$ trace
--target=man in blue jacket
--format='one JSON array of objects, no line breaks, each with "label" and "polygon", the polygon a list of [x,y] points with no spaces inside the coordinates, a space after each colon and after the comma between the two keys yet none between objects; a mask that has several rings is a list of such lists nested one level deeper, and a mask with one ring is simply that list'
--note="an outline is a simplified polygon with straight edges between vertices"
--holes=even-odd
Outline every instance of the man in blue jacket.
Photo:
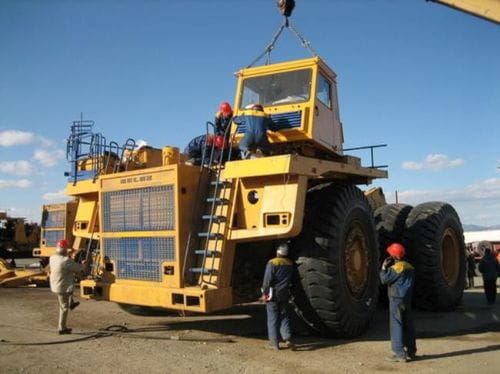
[{"label": "man in blue jacket", "polygon": [[390,330],[392,349],[394,354],[388,358],[389,361],[398,362],[405,362],[409,359],[415,359],[417,348],[416,349],[415,331],[411,311],[411,300],[414,286],[415,274],[413,266],[407,262],[403,260],[405,253],[404,247],[398,243],[394,243],[387,247],[387,251],[390,256],[384,260],[380,273],[380,278],[382,283],[388,286],[389,305],[390,313]]},{"label": "man in blue jacket", "polygon": [[200,135],[192,139],[184,149],[184,153],[188,155],[190,159],[189,162],[195,165],[201,165],[204,150],[210,153],[210,148],[214,142],[216,149],[221,148],[221,151],[228,147],[230,132],[230,128],[233,114],[233,110],[228,102],[222,102],[219,107],[219,111],[215,115],[214,126],[215,124],[214,135],[210,134],[206,135]]},{"label": "man in blue jacket", "polygon": [[267,263],[262,288],[262,298],[266,303],[267,319],[268,335],[270,344],[270,348],[279,350],[280,333],[287,347],[293,350],[294,346],[292,339],[290,324],[290,308],[289,304],[290,294],[290,289],[292,285],[292,277],[294,269],[292,260],[288,258],[288,244],[281,244],[277,250],[277,257],[272,259]]},{"label": "man in blue jacket", "polygon": [[237,118],[235,122],[240,123],[244,128],[244,135],[239,144],[242,159],[250,158],[258,149],[262,153],[266,154],[269,149],[269,141],[267,137],[267,130],[273,131],[274,126],[270,117],[265,113],[262,104],[250,104]]}]

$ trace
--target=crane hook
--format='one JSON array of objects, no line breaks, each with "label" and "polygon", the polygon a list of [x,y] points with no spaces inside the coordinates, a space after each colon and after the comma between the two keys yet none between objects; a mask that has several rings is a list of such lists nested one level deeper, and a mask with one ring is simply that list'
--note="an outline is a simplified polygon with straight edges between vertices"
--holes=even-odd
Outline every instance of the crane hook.
[{"label": "crane hook", "polygon": [[277,0],[277,6],[281,14],[287,18],[290,17],[295,6],[295,0]]}]

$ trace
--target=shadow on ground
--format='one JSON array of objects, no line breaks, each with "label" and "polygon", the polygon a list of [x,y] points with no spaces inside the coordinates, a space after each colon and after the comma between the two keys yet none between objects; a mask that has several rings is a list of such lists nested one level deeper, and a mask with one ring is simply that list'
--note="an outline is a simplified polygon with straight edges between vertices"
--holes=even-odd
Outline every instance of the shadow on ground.
[{"label": "shadow on ground", "polygon": [[[442,313],[428,312],[416,310],[414,315],[418,339],[449,337],[456,339],[470,339],[469,335],[500,331],[499,319],[500,315],[498,305],[489,306],[485,305],[484,296],[481,292],[469,292],[464,295],[463,305],[459,306],[455,312]],[[161,326],[167,326],[172,331],[190,330],[195,331],[201,331],[234,336],[262,339],[267,339],[265,305],[256,303],[236,306],[228,310],[207,316],[192,316],[177,320],[159,321]],[[378,308],[376,314],[368,331],[360,337],[351,340],[337,339],[331,339],[315,336],[295,315],[292,323],[298,350],[315,350],[356,341],[376,341],[389,340],[388,321],[388,307],[382,304]],[[492,337],[473,338],[477,341],[491,341]],[[498,345],[489,345],[485,350],[498,350]],[[425,357],[421,359],[441,358],[438,355]],[[475,353],[465,351],[456,355]],[[455,355],[452,351],[449,355]]]}]

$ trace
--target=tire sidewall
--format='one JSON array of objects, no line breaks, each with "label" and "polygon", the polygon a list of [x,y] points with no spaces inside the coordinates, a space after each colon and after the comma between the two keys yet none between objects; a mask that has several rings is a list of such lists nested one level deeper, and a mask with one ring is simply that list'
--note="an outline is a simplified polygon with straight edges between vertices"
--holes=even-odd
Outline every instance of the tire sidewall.
[{"label": "tire sidewall", "polygon": [[[377,241],[373,224],[371,218],[371,212],[366,210],[366,206],[360,201],[347,212],[345,219],[339,227],[339,234],[340,240],[338,246],[334,246],[330,248],[329,259],[339,271],[340,286],[343,290],[339,291],[344,295],[348,296],[343,299],[344,307],[349,309],[349,313],[353,313],[358,317],[374,309],[376,305],[376,298],[372,296],[378,293],[379,284],[377,267],[378,263],[378,250]],[[353,295],[348,285],[346,267],[346,241],[350,230],[357,222],[363,231],[368,249],[368,271],[366,283],[362,293],[358,298]]]}]

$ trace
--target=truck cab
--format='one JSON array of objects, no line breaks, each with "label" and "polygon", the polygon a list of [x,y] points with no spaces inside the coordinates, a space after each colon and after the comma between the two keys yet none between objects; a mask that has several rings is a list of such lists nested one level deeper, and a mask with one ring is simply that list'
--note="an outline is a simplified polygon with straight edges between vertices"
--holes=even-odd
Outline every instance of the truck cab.
[{"label": "truck cab", "polygon": [[[248,105],[259,103],[263,106],[265,113],[269,115],[273,121],[275,131],[269,131],[268,138],[271,143],[290,143],[298,145],[309,144],[326,151],[342,154],[343,137],[342,126],[340,119],[335,72],[329,68],[323,60],[317,57],[243,69],[238,72],[238,82],[235,100],[235,116],[241,114]],[[237,141],[241,139],[245,129],[245,123],[233,127],[232,131]]]}]

